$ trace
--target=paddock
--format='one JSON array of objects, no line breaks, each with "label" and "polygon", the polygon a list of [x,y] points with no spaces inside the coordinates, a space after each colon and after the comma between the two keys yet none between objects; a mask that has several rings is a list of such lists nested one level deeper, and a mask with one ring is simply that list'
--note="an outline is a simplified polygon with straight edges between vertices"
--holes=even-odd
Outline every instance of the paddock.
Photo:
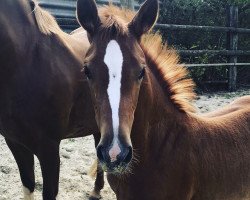
[{"label": "paddock", "polygon": [[[92,189],[94,182],[87,174],[88,170],[95,158],[94,141],[91,135],[83,138],[75,139],[70,139],[62,141],[60,150],[61,154],[61,166],[59,192],[59,199],[68,200],[74,199],[75,200],[87,200],[88,194]],[[0,200],[18,200],[22,199],[22,187],[16,163],[2,136],[0,134],[0,158],[1,156],[0,165]],[[195,103],[198,111],[203,113],[205,112],[212,111],[229,103],[241,96],[250,95],[250,89],[241,89],[236,92],[228,93],[229,92],[210,93],[199,95]],[[38,161],[36,160],[35,170],[36,176],[36,185],[35,196],[36,200],[41,200],[42,183],[42,179]],[[108,200],[114,200],[116,199],[114,194],[110,188],[107,181],[104,188],[102,191],[102,198]]]}]

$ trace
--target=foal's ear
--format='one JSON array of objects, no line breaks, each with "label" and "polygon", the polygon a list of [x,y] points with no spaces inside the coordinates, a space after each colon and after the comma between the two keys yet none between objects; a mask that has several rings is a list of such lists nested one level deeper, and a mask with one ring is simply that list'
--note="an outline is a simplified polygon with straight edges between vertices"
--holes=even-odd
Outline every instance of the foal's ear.
[{"label": "foal's ear", "polygon": [[77,3],[77,16],[78,20],[81,25],[90,35],[91,36],[93,36],[96,30],[97,30],[100,25],[100,18],[99,18],[96,4],[94,0],[78,0]]},{"label": "foal's ear", "polygon": [[129,30],[136,35],[136,36],[139,40],[141,36],[145,33],[150,30],[156,21],[158,17],[159,5],[158,0],[147,0],[141,7],[133,19],[129,24]]}]

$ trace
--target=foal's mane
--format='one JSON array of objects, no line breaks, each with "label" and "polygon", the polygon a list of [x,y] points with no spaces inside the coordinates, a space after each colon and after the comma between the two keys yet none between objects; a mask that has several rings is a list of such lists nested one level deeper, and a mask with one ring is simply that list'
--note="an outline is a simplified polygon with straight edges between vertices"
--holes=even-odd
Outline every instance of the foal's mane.
[{"label": "foal's mane", "polygon": [[[151,66],[149,66],[154,74],[158,80],[162,88],[170,95],[170,99],[178,109],[184,112],[194,112],[195,109],[191,102],[195,97],[194,88],[194,83],[192,79],[188,78],[188,71],[184,66],[179,64],[179,57],[177,53],[172,49],[168,48],[164,42],[163,44],[162,36],[158,33],[153,33],[143,34],[140,44],[144,52],[147,59]],[[100,7],[98,11],[102,23],[101,28],[102,29],[101,34],[105,37],[109,36],[113,38],[113,34],[120,35],[128,34],[127,25],[133,18],[135,16],[135,12],[128,10],[119,8],[112,5]]]}]

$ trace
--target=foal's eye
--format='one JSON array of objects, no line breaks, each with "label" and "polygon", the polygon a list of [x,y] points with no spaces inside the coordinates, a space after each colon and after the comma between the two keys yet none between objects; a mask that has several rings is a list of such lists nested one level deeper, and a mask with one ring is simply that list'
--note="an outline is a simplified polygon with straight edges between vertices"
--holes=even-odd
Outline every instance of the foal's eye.
[{"label": "foal's eye", "polygon": [[84,71],[84,72],[88,79],[91,79],[92,78],[91,73],[88,67],[86,66],[85,65],[83,69]]},{"label": "foal's eye", "polygon": [[141,70],[139,75],[138,78],[140,80],[144,77],[145,73],[145,68],[144,66],[142,70]]}]

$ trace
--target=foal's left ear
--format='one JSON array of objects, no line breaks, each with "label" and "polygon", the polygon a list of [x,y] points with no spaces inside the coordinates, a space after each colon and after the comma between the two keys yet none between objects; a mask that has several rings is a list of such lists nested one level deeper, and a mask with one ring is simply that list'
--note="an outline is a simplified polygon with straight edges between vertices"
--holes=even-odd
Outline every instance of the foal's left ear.
[{"label": "foal's left ear", "polygon": [[147,0],[141,7],[133,19],[129,24],[128,26],[130,31],[135,34],[138,39],[145,33],[150,30],[156,21],[158,17],[159,5],[158,0]]},{"label": "foal's left ear", "polygon": [[97,30],[100,25],[100,19],[98,15],[98,12],[96,4],[94,0],[78,0],[77,3],[77,16],[78,20],[81,25],[92,37],[94,34]]}]

